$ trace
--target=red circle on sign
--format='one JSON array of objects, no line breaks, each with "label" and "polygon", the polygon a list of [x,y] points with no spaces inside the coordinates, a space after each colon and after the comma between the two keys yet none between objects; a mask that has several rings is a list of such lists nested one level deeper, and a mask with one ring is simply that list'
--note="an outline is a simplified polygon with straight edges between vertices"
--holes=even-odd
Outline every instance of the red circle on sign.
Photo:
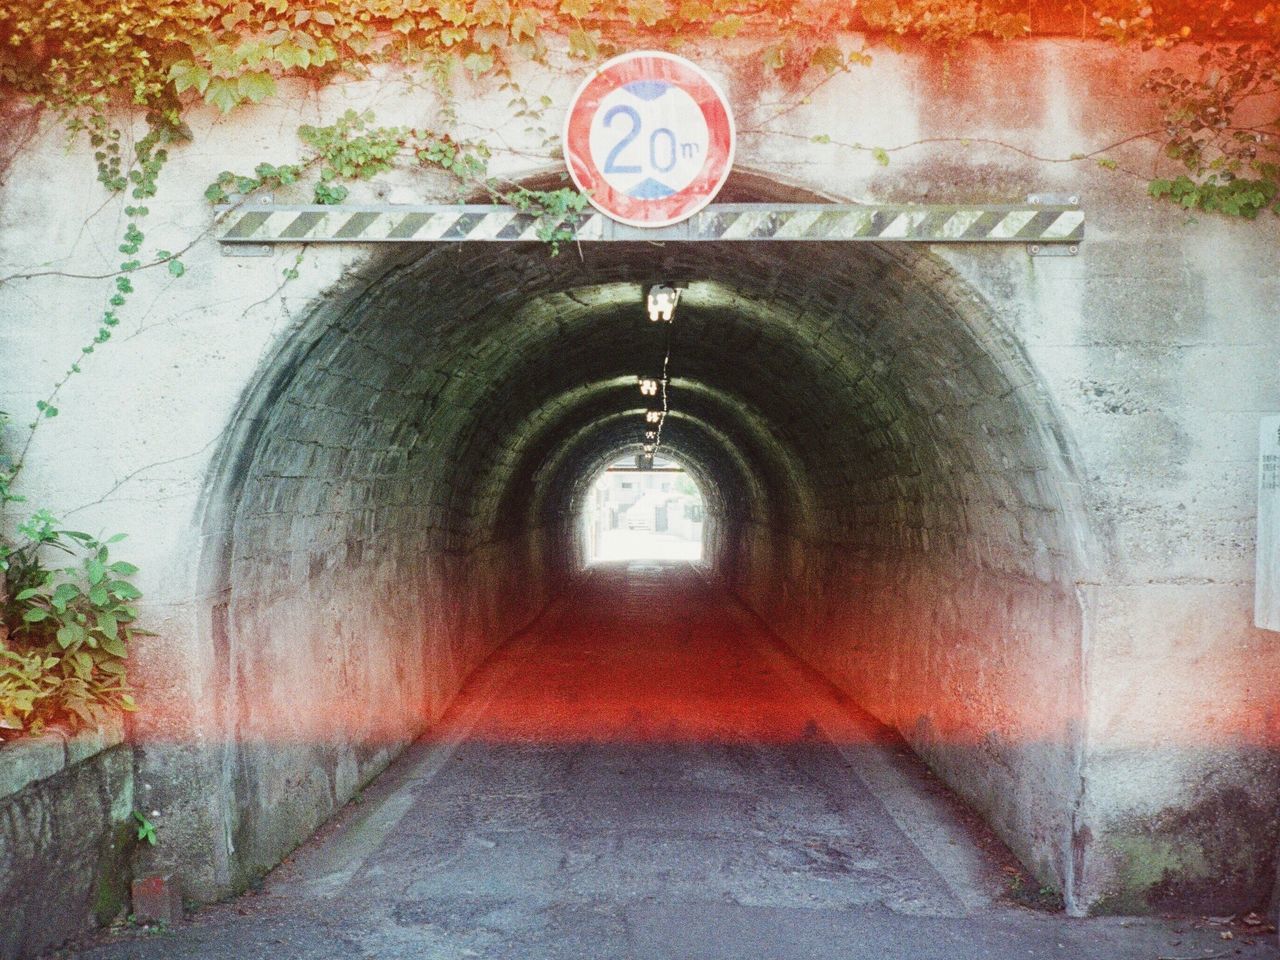
[{"label": "red circle on sign", "polygon": [[[641,227],[659,227],[681,222],[711,202],[726,181],[732,166],[735,144],[734,118],[726,98],[712,79],[687,59],[659,51],[642,51],[619,55],[599,67],[579,88],[569,106],[563,137],[565,158],[574,183],[597,209],[618,222]],[[691,98],[705,121],[707,142],[702,165],[690,182],[665,196],[635,196],[616,188],[599,166],[591,151],[591,132],[606,97],[628,85],[663,84],[675,87]],[[673,133],[669,149],[673,165],[677,155],[677,143]]]}]

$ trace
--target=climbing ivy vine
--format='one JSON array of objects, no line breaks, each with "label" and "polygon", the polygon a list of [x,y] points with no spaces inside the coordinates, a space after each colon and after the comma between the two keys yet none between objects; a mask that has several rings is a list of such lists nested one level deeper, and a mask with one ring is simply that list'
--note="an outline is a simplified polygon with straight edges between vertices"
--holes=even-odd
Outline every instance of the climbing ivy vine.
[{"label": "climbing ivy vine", "polygon": [[[272,96],[283,77],[300,77],[320,86],[339,74],[362,75],[378,64],[395,63],[419,70],[444,90],[457,70],[504,79],[513,59],[545,60],[553,36],[575,57],[592,61],[638,42],[665,47],[739,37],[754,43],[762,66],[793,82],[811,70],[833,72],[869,62],[868,47],[851,47],[832,38],[854,34],[868,36],[871,46],[912,38],[949,47],[975,37],[1011,41],[1048,28],[1171,52],[1170,63],[1152,72],[1146,89],[1163,107],[1165,152],[1185,169],[1177,178],[1152,182],[1152,194],[1206,210],[1248,216],[1276,206],[1278,116],[1251,114],[1250,109],[1277,92],[1280,4],[1266,0],[1090,0],[661,0],[215,0],[12,0],[0,7],[0,79],[57,112],[95,139],[103,183],[123,187],[118,136],[106,118],[109,106],[127,102],[145,109],[156,137],[183,139],[182,105],[194,97],[225,111]],[[1206,48],[1191,64],[1171,53],[1190,42]],[[364,170],[377,159],[365,156]]]},{"label": "climbing ivy vine", "polygon": [[[911,39],[951,47],[974,37],[1013,41],[1046,28],[1170,52],[1170,62],[1149,75],[1145,89],[1163,108],[1164,129],[1152,132],[1184,172],[1151,182],[1151,194],[1190,207],[1250,218],[1267,209],[1280,211],[1280,117],[1255,110],[1280,88],[1280,4],[1266,0],[1074,0],[537,0],[78,0],[14,0],[0,7],[0,80],[68,118],[73,130],[85,130],[97,149],[100,179],[114,190],[162,159],[161,141],[186,138],[181,106],[195,97],[224,111],[271,97],[284,77],[298,77],[320,86],[339,74],[362,75],[378,64],[395,63],[421,72],[444,92],[459,70],[508,82],[514,59],[545,61],[552,37],[573,57],[591,61],[609,55],[624,43],[667,47],[739,37],[755,45],[762,66],[793,82],[812,70],[834,72],[869,62],[874,45]],[[386,165],[408,145],[404,137],[355,136],[342,123],[301,132],[318,154],[330,156],[316,200],[340,201],[349,169],[359,178]],[[153,143],[139,145],[136,169],[123,173],[119,133],[108,121],[109,107],[126,103],[146,109]],[[1197,61],[1173,55],[1188,43],[1204,48]],[[850,47],[835,37],[865,35],[871,47]],[[315,139],[328,135],[343,141],[347,157]],[[414,137],[442,144],[445,134],[415,132]]]},{"label": "climbing ivy vine", "polygon": [[447,172],[471,193],[481,192],[493,202],[509,204],[537,218],[537,237],[558,252],[559,244],[573,238],[573,218],[584,210],[588,200],[573,189],[534,190],[488,176],[489,148],[483,143],[456,140],[449,135],[405,127],[376,126],[374,113],[349,110],[330,126],[303,125],[298,130],[299,138],[312,150],[311,156],[300,163],[283,165],[259,164],[252,175],[224,171],[205,189],[205,197],[213,204],[223,204],[261,189],[289,186],[311,167],[319,170],[313,189],[313,202],[324,205],[342,203],[350,193],[344,181],[370,179],[393,168],[399,163],[407,162]]},{"label": "climbing ivy vine", "polygon": [[[0,742],[7,736],[40,731],[53,722],[72,727],[105,722],[112,711],[136,709],[126,670],[129,641],[145,632],[135,626],[141,592],[129,581],[138,568],[110,555],[124,535],[101,538],[65,528],[46,510],[36,510],[17,529],[15,538],[0,538]],[[11,489],[17,467],[0,447],[0,509],[25,500]],[[50,562],[52,555],[71,561],[59,566]],[[0,430],[8,421],[7,415],[0,411]]]}]

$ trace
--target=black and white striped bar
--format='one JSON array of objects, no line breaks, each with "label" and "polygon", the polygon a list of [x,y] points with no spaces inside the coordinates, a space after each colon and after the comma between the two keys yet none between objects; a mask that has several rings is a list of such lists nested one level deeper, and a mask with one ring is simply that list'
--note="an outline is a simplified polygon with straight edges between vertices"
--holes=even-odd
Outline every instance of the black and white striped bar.
[{"label": "black and white striped bar", "polygon": [[[1078,244],[1084,239],[1084,213],[1077,204],[1030,204],[1016,205],[952,206],[916,205],[713,204],[683,223],[661,228],[637,228],[618,223],[593,210],[566,222],[577,241],[766,241],[815,242],[868,241],[872,242]],[[257,245],[295,243],[482,242],[538,241],[541,223],[536,216],[501,205],[422,205],[304,206],[248,205],[223,211],[225,230],[218,238],[225,245]]]}]

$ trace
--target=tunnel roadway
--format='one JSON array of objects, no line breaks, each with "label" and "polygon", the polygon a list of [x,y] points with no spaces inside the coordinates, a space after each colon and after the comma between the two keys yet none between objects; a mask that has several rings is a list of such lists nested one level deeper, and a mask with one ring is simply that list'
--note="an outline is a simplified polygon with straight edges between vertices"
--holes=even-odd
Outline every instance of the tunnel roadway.
[{"label": "tunnel roadway", "polygon": [[592,567],[532,628],[504,646],[475,674],[442,721],[253,892],[200,911],[173,930],[116,932],[75,955],[96,960],[212,958],[568,958],[670,960],[830,958],[1132,958],[1276,956],[1269,946],[1221,940],[1221,926],[1113,918],[1072,920],[1009,903],[1010,858],[894,738],[776,644],[761,626],[691,565],[674,561],[630,561]]}]

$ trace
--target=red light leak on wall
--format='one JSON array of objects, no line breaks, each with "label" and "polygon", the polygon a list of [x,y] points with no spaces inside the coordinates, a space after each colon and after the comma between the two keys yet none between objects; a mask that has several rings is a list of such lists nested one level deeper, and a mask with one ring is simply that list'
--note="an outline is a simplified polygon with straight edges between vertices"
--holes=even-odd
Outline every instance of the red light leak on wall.
[{"label": "red light leak on wall", "polygon": [[[342,675],[318,669],[313,682],[304,684],[306,665],[299,665],[288,683],[262,677],[242,701],[228,741],[283,744],[400,743],[427,728],[429,738],[536,743],[737,743],[788,744],[820,739],[850,745],[880,742],[891,735],[832,685],[789,654],[743,609],[685,565],[666,560],[599,565],[531,631],[501,648],[471,676],[442,718],[429,717],[426,707],[388,689],[385,697],[363,698],[337,688]],[[930,687],[894,683],[890,635],[860,640],[883,651],[884,720],[897,723],[913,740],[958,748],[1023,747],[1076,742],[1080,729],[1079,714],[1064,715],[1066,696],[1010,681],[993,690],[990,669],[957,645],[948,667],[949,682]],[[1106,747],[1199,748],[1279,745],[1276,720],[1236,704],[1189,724],[1185,717],[1148,716],[1141,730],[1129,723],[1091,732],[1091,744]],[[182,735],[165,736],[161,730],[182,730],[186,717],[165,725],[143,695],[152,741],[182,741]],[[811,642],[814,649],[838,649],[852,638],[841,636]],[[210,743],[216,735],[206,725],[201,737]]]}]

